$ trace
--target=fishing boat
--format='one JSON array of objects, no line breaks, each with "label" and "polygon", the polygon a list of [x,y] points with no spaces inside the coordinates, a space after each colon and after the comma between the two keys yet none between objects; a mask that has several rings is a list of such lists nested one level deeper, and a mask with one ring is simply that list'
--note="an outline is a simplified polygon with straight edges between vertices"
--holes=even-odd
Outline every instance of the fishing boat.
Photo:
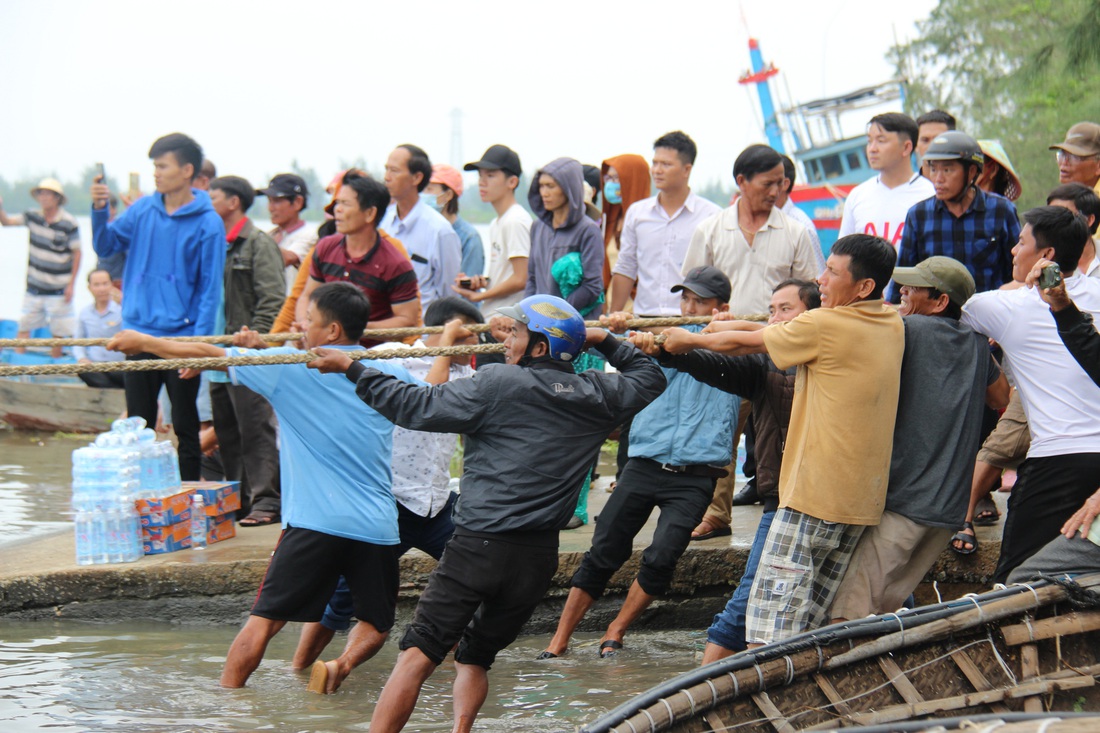
[{"label": "fishing boat", "polygon": [[[63,376],[21,376],[0,378],[0,422],[13,429],[55,432],[95,433],[108,430],[112,421],[120,416],[126,409],[124,391],[117,389],[101,389],[88,386],[77,377]],[[0,365],[70,364],[76,362],[70,355],[54,359],[41,349],[32,349],[21,355],[10,349],[0,350]],[[15,336],[15,324],[11,321],[0,321],[0,338],[11,338]],[[36,339],[50,336],[48,330],[42,329],[30,335]]]},{"label": "fishing boat", "polygon": [[[733,656],[679,676],[648,691],[580,729],[584,733],[632,733],[728,731],[751,733],[786,733],[857,726],[884,726],[875,730],[923,730],[934,727],[926,720],[933,717],[1002,719],[1015,724],[1056,711],[1099,710],[1100,696],[1095,677],[1100,674],[1100,574],[1013,586],[934,605],[834,625]],[[1050,718],[1046,727],[1019,730],[1053,730]],[[935,730],[943,732],[945,721],[936,721]],[[1095,727],[1062,730],[1100,730]]]},{"label": "fishing boat", "polygon": [[[823,253],[827,257],[837,238],[845,199],[854,187],[876,175],[865,156],[866,137],[861,126],[859,135],[845,135],[843,119],[851,112],[873,108],[900,109],[904,101],[904,86],[901,80],[893,80],[835,96],[789,106],[781,111],[777,110],[771,85],[780,70],[771,63],[765,63],[758,39],[749,38],[750,69],[739,78],[739,84],[756,88],[764,131],[770,146],[781,153],[789,153],[802,169],[801,180],[791,192],[791,201],[813,221],[820,237]],[[862,117],[859,124],[865,124],[867,117]]]}]

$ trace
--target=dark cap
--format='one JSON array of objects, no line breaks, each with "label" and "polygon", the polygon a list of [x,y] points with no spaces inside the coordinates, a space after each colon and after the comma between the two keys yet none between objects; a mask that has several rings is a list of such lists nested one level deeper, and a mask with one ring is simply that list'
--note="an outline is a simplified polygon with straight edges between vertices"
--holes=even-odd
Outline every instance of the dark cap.
[{"label": "dark cap", "polygon": [[271,180],[267,188],[255,190],[256,195],[266,196],[270,198],[293,198],[299,196],[308,197],[309,193],[305,181],[296,174],[285,173],[274,176]]},{"label": "dark cap", "polygon": [[965,265],[955,259],[943,256],[932,256],[920,262],[915,267],[898,267],[893,270],[893,279],[899,285],[931,288],[948,295],[951,301],[961,306],[974,294],[976,288],[974,279]]},{"label": "dark cap", "polygon": [[522,175],[522,170],[519,156],[511,149],[506,146],[498,144],[489,147],[485,152],[480,160],[476,162],[468,163],[464,166],[464,171],[471,171],[483,169],[492,170],[502,170],[509,174],[518,176]]},{"label": "dark cap", "polygon": [[212,180],[209,185],[211,190],[220,190],[229,195],[235,195],[240,199],[242,211],[247,212],[253,203],[255,198],[255,192],[253,187],[247,180],[242,177],[229,175],[218,177]]},{"label": "dark cap", "polygon": [[671,288],[671,292],[678,292],[686,289],[691,291],[703,298],[716,298],[723,303],[728,303],[731,296],[731,284],[729,278],[715,266],[704,265],[693,269],[685,276],[683,282]]},{"label": "dark cap", "polygon": [[1074,125],[1067,131],[1065,140],[1061,143],[1049,146],[1051,150],[1058,149],[1080,157],[1088,157],[1100,154],[1100,125],[1090,122],[1082,122]]}]

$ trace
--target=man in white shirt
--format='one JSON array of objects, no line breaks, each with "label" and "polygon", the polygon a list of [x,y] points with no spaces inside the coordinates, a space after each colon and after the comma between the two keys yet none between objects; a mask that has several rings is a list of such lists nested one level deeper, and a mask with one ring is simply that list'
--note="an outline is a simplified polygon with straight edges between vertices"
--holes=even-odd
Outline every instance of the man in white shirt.
[{"label": "man in white shirt", "polygon": [[[787,179],[781,155],[769,146],[757,144],[747,147],[734,162],[733,172],[740,194],[734,204],[704,221],[693,234],[682,268],[683,275],[702,265],[714,265],[730,278],[732,287],[729,309],[733,314],[767,314],[772,292],[778,284],[789,279],[815,281],[822,270],[819,266],[821,251],[813,243],[805,227],[782,213],[775,205]],[[718,481],[712,502],[700,523],[692,533],[693,541],[730,535],[735,466],[731,465],[730,476]],[[738,444],[752,406],[744,400],[734,436],[734,447]]]},{"label": "man in white shirt", "polygon": [[287,294],[289,294],[296,278],[301,262],[317,242],[318,237],[315,229],[307,225],[300,215],[307,205],[309,192],[304,180],[296,174],[283,173],[273,177],[266,188],[256,190],[256,194],[268,197],[268,212],[274,228],[268,233],[280,248],[285,268]]},{"label": "man in white shirt", "polygon": [[633,288],[637,286],[633,311],[639,317],[680,316],[680,297],[670,289],[682,281],[681,269],[689,243],[696,229],[702,222],[721,211],[719,206],[693,193],[688,185],[697,150],[691,138],[681,131],[673,131],[655,140],[651,174],[658,194],[634,203],[626,212],[620,240],[620,251],[613,270],[611,292],[611,313],[623,310]]},{"label": "man in white shirt", "polygon": [[515,192],[522,170],[519,155],[506,146],[498,144],[489,147],[479,161],[465,164],[464,171],[478,171],[478,189],[481,200],[491,204],[498,216],[491,222],[489,234],[490,247],[488,267],[485,276],[470,276],[468,286],[461,281],[468,278],[458,277],[452,289],[472,302],[480,304],[483,313],[490,315],[499,308],[512,305],[522,299],[526,284],[532,216],[516,202]]},{"label": "man in white shirt", "polygon": [[[461,260],[461,247],[460,240],[449,222],[438,212],[421,201],[421,194],[431,181],[432,165],[428,155],[419,147],[409,144],[401,144],[390,154],[385,165],[384,182],[392,198],[379,227],[404,245],[416,273],[421,297],[421,306],[425,311],[432,301],[450,294],[449,287],[459,272]],[[427,199],[436,197],[424,194]]]},{"label": "man in white shirt", "polygon": [[[1011,571],[1057,536],[1066,521],[1095,490],[1100,468],[1100,415],[1094,407],[1100,403],[1100,390],[1069,354],[1058,336],[1048,308],[1035,289],[980,292],[964,305],[962,323],[998,342],[1004,351],[1005,369],[1013,375],[1033,439],[1011,495],[994,582],[1004,582]],[[1100,281],[1076,272],[1078,260],[1089,234],[1085,218],[1061,206],[1046,206],[1033,209],[1024,214],[1026,224],[1013,251],[1013,278],[1021,282],[1041,257],[1057,262],[1063,271],[1066,289],[1081,311],[1100,315]]]},{"label": "man in white shirt", "polygon": [[873,117],[868,125],[866,150],[869,165],[880,174],[856,186],[846,198],[838,237],[854,233],[864,233],[882,237],[896,248],[901,240],[907,213],[914,204],[935,195],[935,189],[929,180],[913,170],[911,159],[918,137],[918,124],[905,114],[887,113]]}]

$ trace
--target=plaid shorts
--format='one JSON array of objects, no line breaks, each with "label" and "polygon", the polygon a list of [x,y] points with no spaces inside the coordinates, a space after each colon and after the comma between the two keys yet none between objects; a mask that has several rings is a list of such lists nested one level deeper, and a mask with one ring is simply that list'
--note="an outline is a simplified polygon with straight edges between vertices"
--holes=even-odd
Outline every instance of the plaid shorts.
[{"label": "plaid shorts", "polygon": [[746,636],[749,643],[766,644],[781,641],[826,623],[833,598],[865,526],[828,522],[788,508],[779,508],[767,537],[750,595],[746,620]]}]

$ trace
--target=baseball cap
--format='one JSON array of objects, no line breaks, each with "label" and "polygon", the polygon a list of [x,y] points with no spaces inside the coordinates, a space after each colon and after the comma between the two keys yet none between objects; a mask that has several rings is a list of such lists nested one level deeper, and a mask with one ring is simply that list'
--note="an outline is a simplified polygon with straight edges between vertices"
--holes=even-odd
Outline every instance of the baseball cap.
[{"label": "baseball cap", "polygon": [[1050,145],[1049,149],[1054,150],[1058,149],[1077,156],[1086,157],[1100,154],[1100,125],[1092,122],[1081,122],[1074,125],[1067,131],[1065,140],[1059,144]]},{"label": "baseball cap", "polygon": [[893,272],[893,280],[899,285],[933,288],[948,295],[951,301],[961,306],[975,293],[976,288],[974,279],[965,265],[955,259],[943,256],[932,256],[922,261],[913,267],[896,267]]},{"label": "baseball cap", "polygon": [[450,165],[442,164],[434,164],[432,168],[432,174],[430,179],[430,183],[438,183],[446,186],[455,192],[456,197],[461,197],[464,189],[463,179],[461,173]]},{"label": "baseball cap", "polygon": [[295,174],[278,174],[272,178],[267,188],[255,190],[255,194],[274,198],[293,198],[297,196],[309,197],[309,193],[305,181],[299,176]]},{"label": "baseball cap", "polygon": [[505,145],[496,144],[489,147],[485,152],[480,160],[476,162],[468,163],[464,166],[464,171],[471,171],[483,169],[494,170],[501,170],[513,175],[520,176],[522,172],[519,155]]},{"label": "baseball cap", "polygon": [[63,190],[62,184],[55,178],[45,178],[40,181],[38,185],[31,189],[32,196],[36,195],[39,190],[46,190],[57,194],[60,198],[60,202],[63,206],[68,200]]},{"label": "baseball cap", "polygon": [[216,178],[210,182],[210,188],[220,190],[226,193],[237,196],[240,200],[242,211],[248,211],[255,199],[255,190],[249,182],[242,177],[229,175]]},{"label": "baseball cap", "polygon": [[670,291],[674,293],[687,289],[704,298],[716,298],[721,302],[729,302],[731,295],[731,286],[729,278],[715,266],[704,265],[692,269],[685,277],[682,284],[674,285]]}]

